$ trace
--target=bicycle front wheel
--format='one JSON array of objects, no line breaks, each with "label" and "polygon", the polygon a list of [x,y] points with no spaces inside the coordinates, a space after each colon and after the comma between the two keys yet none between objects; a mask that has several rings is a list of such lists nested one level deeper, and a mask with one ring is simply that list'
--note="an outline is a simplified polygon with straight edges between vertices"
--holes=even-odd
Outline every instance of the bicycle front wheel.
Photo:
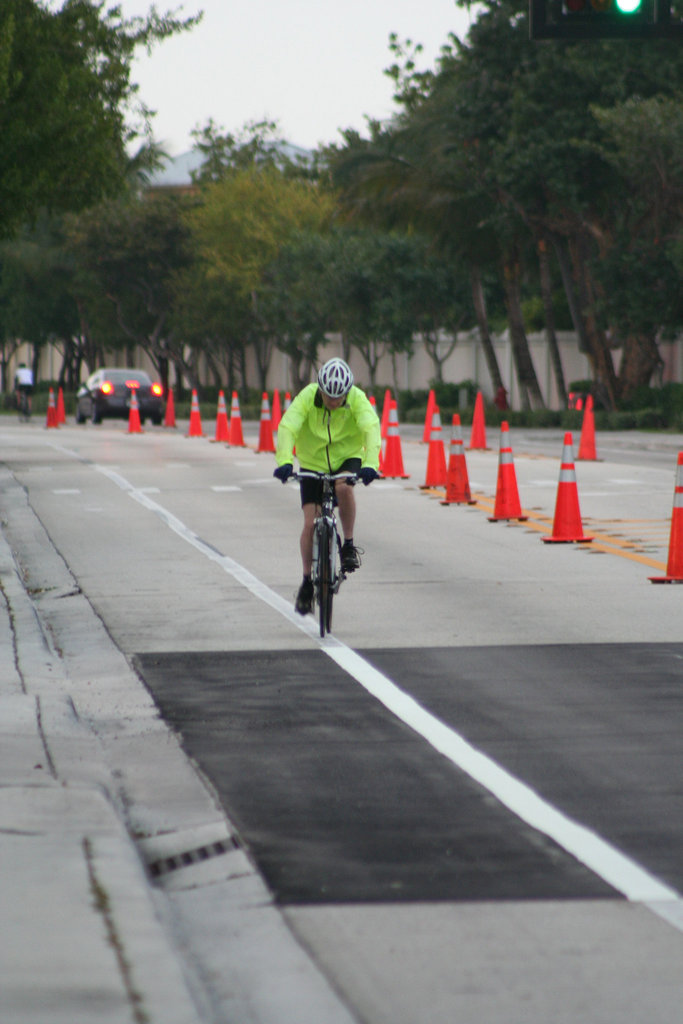
[{"label": "bicycle front wheel", "polygon": [[331,564],[331,559],[333,538],[330,530],[326,525],[322,525],[318,541],[318,590],[317,597],[319,620],[320,636],[324,637],[331,629],[333,596]]}]

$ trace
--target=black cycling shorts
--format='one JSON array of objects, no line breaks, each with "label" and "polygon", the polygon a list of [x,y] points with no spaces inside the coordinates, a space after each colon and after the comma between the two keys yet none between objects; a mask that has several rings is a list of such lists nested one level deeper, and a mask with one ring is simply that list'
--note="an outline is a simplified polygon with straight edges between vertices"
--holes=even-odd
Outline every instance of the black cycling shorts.
[{"label": "black cycling shorts", "polygon": [[[305,504],[313,504],[320,505],[322,497],[322,483],[314,478],[306,477],[300,481],[301,504],[302,508]],[[337,468],[331,472],[336,473],[349,470],[349,474],[358,474],[363,461],[359,458],[348,458]],[[306,468],[302,466],[302,471]]]}]

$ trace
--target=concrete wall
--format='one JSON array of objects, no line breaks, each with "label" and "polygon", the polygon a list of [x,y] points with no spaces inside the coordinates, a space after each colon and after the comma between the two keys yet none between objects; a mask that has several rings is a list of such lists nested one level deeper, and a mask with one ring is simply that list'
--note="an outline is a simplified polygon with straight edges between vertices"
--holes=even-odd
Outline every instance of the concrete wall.
[{"label": "concrete wall", "polygon": [[[478,384],[487,400],[493,399],[493,388],[482,349],[474,333],[460,334],[455,349],[444,365],[444,381],[457,383],[470,379]],[[377,376],[377,386],[401,390],[426,389],[435,375],[433,365],[424,347],[416,342],[413,356],[401,355],[396,358],[396,380],[390,357],[380,360]],[[542,394],[548,408],[557,409],[560,404],[544,333],[529,334],[530,350]],[[592,379],[588,358],[580,352],[574,332],[560,332],[558,338],[566,385],[575,380]],[[520,409],[520,397],[509,336],[506,332],[493,341],[510,407]],[[683,382],[683,336],[672,343],[661,343],[660,350],[664,365],[661,374],[652,382],[657,385],[671,381]],[[280,352],[274,351],[267,382],[269,390],[293,391],[289,358]],[[56,380],[61,366],[61,356],[55,348],[46,346],[41,360],[40,379]],[[366,387],[370,381],[367,366],[358,352],[352,351],[350,363],[358,384]],[[23,345],[19,349],[9,368],[11,383],[16,365],[23,361],[30,365],[32,357],[31,346]],[[331,335],[329,343],[321,353],[321,361],[342,353],[339,336]],[[135,364],[155,376],[153,364],[140,349]],[[258,377],[253,359],[248,361],[249,386],[258,387]],[[107,358],[107,366],[121,365],[121,355],[115,354]],[[614,355],[618,365],[619,351]],[[448,344],[445,338],[444,351]]]}]

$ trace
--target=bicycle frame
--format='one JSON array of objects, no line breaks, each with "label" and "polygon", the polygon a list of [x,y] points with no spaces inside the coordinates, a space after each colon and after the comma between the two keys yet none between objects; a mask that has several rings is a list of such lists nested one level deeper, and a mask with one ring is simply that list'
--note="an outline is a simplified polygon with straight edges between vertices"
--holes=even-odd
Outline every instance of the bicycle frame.
[{"label": "bicycle frame", "polygon": [[341,549],[342,545],[335,512],[335,480],[346,480],[353,486],[359,477],[349,471],[331,474],[302,470],[293,475],[293,479],[312,478],[322,482],[322,499],[314,520],[313,539],[312,579],[314,590],[314,598],[317,605],[321,638],[331,630],[333,596],[337,594],[346,575],[341,566]]},{"label": "bicycle frame", "polygon": [[31,415],[31,411],[29,401],[29,397],[24,387],[18,387],[16,393],[16,402],[19,419],[24,421],[28,421]]}]

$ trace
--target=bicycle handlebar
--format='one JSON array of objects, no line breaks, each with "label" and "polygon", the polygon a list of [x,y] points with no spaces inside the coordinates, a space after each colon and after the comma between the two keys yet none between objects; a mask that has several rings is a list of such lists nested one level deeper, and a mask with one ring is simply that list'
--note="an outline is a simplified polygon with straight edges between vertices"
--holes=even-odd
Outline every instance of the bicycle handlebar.
[{"label": "bicycle handlebar", "polygon": [[300,470],[297,472],[293,472],[288,479],[297,481],[306,478],[311,478],[319,480],[327,480],[331,481],[345,479],[352,487],[360,479],[358,474],[347,471],[342,471],[334,474],[305,470]]}]

